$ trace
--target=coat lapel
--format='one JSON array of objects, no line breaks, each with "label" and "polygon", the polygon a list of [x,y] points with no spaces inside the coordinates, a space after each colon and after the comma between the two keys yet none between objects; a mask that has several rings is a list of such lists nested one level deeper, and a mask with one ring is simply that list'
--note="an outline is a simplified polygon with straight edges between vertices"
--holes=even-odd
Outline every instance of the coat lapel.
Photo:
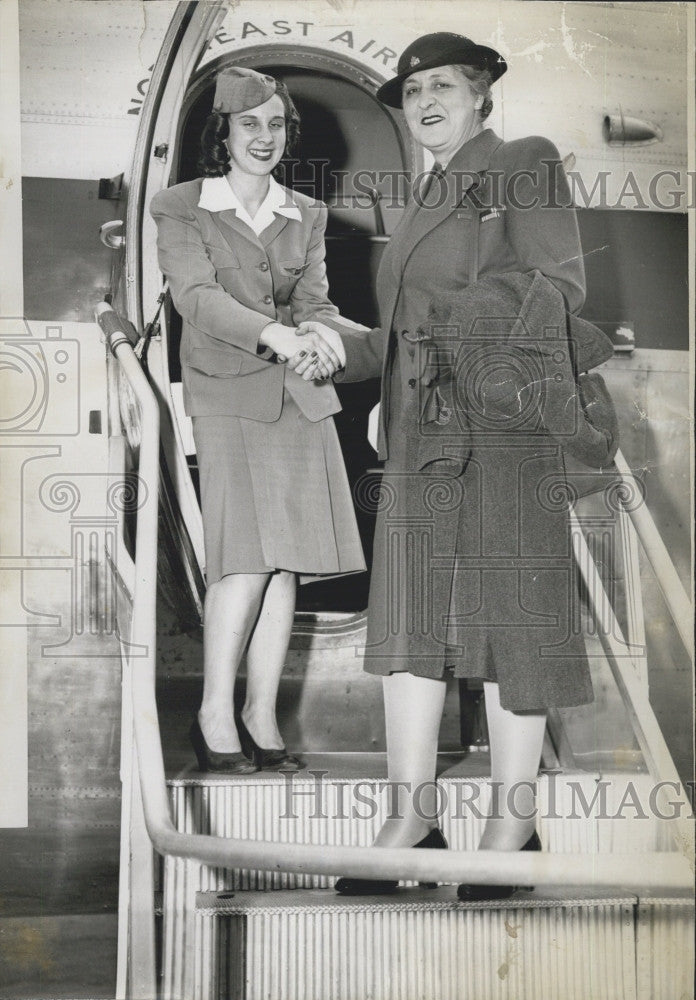
[{"label": "coat lapel", "polygon": [[[397,303],[404,270],[411,255],[421,240],[460,206],[466,194],[478,181],[478,176],[488,168],[492,154],[503,141],[490,129],[485,129],[461,148],[447,167],[443,180],[445,185],[440,192],[437,177],[434,182],[434,189],[421,207],[415,191],[405,210],[398,227],[391,239],[388,250],[391,259],[382,273],[382,281],[378,281],[378,296],[381,322],[387,330],[391,330],[394,312]],[[392,337],[384,337],[384,364],[386,373]],[[383,392],[388,384],[387,378],[383,383]],[[436,208],[426,206],[438,203]]]},{"label": "coat lapel", "polygon": [[462,146],[448,165],[442,178],[435,178],[426,196],[422,200],[415,195],[410,207],[413,213],[409,225],[404,227],[404,235],[400,244],[400,252],[396,257],[402,274],[412,253],[420,241],[460,207],[466,194],[478,181],[478,175],[489,166],[491,153],[502,142],[491,129],[486,129]]},{"label": "coat lapel", "polygon": [[414,189],[405,208],[397,229],[392,237],[392,268],[395,278],[400,279],[404,264],[403,248],[408,241],[412,225],[419,210],[419,200]]},{"label": "coat lapel", "polygon": [[210,215],[227,246],[234,251],[234,243],[241,237],[254,246],[258,248],[259,244],[266,248],[270,245],[285,228],[289,221],[288,217],[281,215],[276,215],[273,222],[258,235],[244,222],[239,219],[233,208],[219,212],[212,212]]},{"label": "coat lapel", "polygon": [[415,248],[424,237],[444,221],[457,207],[461,202],[464,192],[455,190],[454,178],[447,170],[444,175],[435,177],[426,194],[414,193],[415,210],[401,244],[400,263],[402,272]]},{"label": "coat lapel", "polygon": [[210,216],[228,247],[235,253],[235,243],[240,236],[254,246],[258,246],[259,241],[256,235],[250,227],[238,218],[234,209],[227,209],[221,212],[209,212]]},{"label": "coat lapel", "polygon": [[258,238],[262,245],[267,248],[285,228],[289,221],[288,217],[278,214],[270,225],[259,234]]}]

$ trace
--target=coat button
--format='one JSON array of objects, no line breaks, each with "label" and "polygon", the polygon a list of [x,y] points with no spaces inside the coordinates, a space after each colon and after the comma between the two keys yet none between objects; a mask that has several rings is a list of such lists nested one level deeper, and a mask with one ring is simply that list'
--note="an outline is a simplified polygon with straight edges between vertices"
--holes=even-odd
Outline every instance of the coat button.
[{"label": "coat button", "polygon": [[268,271],[269,267],[269,265],[267,261],[262,261],[259,266],[262,271]]},{"label": "coat button", "polygon": [[266,305],[271,304],[273,300],[271,295],[265,295],[263,299],[263,301]]},{"label": "coat button", "polygon": [[417,380],[414,378],[410,378],[409,377],[408,382],[409,387],[413,388],[417,385]]}]

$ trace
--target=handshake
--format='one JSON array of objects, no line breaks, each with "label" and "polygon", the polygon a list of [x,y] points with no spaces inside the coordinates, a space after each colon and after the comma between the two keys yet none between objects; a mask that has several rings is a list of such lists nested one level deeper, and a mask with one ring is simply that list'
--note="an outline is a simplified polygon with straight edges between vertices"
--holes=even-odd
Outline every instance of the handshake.
[{"label": "handshake", "polygon": [[322,381],[330,378],[345,365],[346,355],[340,336],[337,332],[318,321],[306,321],[299,324],[297,328],[291,328],[278,323],[270,323],[262,332],[259,338],[259,345],[268,347],[277,354],[279,362],[285,363],[306,381]]}]

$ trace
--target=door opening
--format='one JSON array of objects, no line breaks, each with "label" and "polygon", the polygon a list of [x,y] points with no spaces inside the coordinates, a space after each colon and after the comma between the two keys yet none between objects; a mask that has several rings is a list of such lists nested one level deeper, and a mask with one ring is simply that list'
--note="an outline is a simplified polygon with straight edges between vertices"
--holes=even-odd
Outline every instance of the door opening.
[{"label": "door opening", "polygon": [[[355,63],[312,50],[281,50],[276,47],[250,50],[208,63],[191,85],[182,110],[173,158],[172,184],[199,177],[200,135],[211,108],[216,73],[226,65],[246,65],[284,81],[301,115],[301,142],[293,160],[283,161],[281,181],[289,187],[326,202],[330,210],[326,236],[328,276],[332,300],[346,317],[369,326],[378,325],[375,280],[382,252],[404,206],[405,179],[414,168],[414,152],[404,124],[373,96],[380,82]],[[355,488],[377,464],[376,455],[366,440],[368,414],[379,398],[377,379],[365,383],[337,386],[343,409],[335,418],[351,488]],[[306,585],[298,591],[298,611],[326,612],[361,611],[366,607],[370,572]],[[171,305],[167,316],[169,377],[174,386],[181,381],[179,359],[180,321]],[[371,561],[375,511],[357,502],[356,513],[368,567]],[[194,455],[188,457],[191,475],[198,490],[196,461]],[[374,490],[360,489],[360,496],[374,495]]]}]

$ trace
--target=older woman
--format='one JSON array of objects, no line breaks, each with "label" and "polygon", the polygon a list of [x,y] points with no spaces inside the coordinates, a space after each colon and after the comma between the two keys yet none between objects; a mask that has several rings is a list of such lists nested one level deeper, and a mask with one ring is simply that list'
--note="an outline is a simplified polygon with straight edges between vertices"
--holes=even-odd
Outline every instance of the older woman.
[{"label": "older woman", "polygon": [[[150,208],[157,225],[160,267],[170,282],[172,299],[183,320],[181,359],[186,412],[192,416],[200,479],[207,585],[204,616],[204,690],[201,708],[190,730],[200,769],[238,773],[299,768],[300,760],[286,752],[276,721],[276,698],[293,622],[297,574],[304,580],[365,569],[345,470],[332,416],[340,407],[333,385],[325,381],[344,361],[340,338],[328,325],[298,341],[296,332],[300,323],[315,318],[343,330],[350,321],[337,322],[338,310],[329,302],[324,259],[325,206],[280,186],[271,174],[299,134],[299,116],[284,85],[250,69],[231,67],[218,74],[213,109],[202,139],[202,177],[158,193]],[[245,651],[247,667],[246,702],[236,721],[233,712],[233,690],[238,666]],[[301,345],[305,379],[281,363],[298,351]]]},{"label": "older woman", "polygon": [[[382,375],[379,452],[385,463],[376,534],[368,615],[366,670],[383,675],[389,778],[400,793],[375,842],[381,846],[445,847],[437,822],[436,757],[447,675],[483,679],[490,740],[493,787],[500,791],[485,824],[480,848],[499,850],[540,850],[535,826],[533,784],[537,776],[548,708],[583,704],[593,698],[583,640],[576,626],[574,572],[571,559],[563,450],[599,467],[612,459],[616,426],[594,427],[579,401],[575,375],[608,356],[602,333],[574,317],[584,300],[584,269],[575,215],[556,148],[539,136],[504,143],[484,123],[492,107],[490,87],[508,68],[499,53],[457,34],[438,32],[415,40],[400,57],[397,75],[377,92],[383,103],[402,109],[412,137],[435,158],[435,169],[415,192],[383,256],[377,281],[382,327],[365,336],[344,336],[347,380]],[[397,882],[341,878],[335,888],[344,895],[394,891]],[[511,895],[514,887],[459,886],[461,899]],[[596,409],[606,411],[608,402],[595,385]]]}]

